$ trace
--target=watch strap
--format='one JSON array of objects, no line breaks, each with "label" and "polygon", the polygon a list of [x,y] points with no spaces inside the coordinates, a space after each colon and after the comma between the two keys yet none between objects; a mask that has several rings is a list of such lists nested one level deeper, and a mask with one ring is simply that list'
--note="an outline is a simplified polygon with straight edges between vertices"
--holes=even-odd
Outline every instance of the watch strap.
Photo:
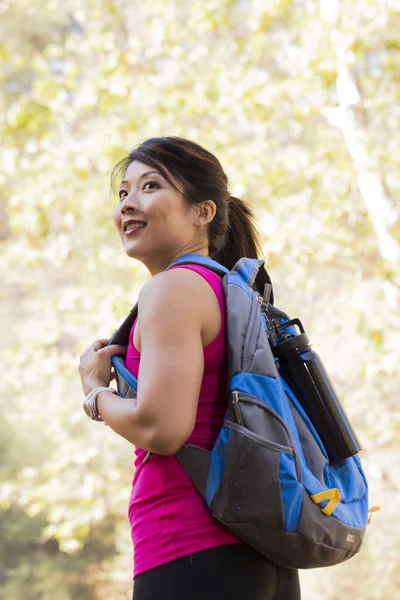
[{"label": "watch strap", "polygon": [[104,422],[98,411],[97,406],[97,396],[103,391],[108,391],[116,394],[118,393],[115,388],[103,386],[99,386],[91,391],[86,397],[84,401],[84,408],[87,407],[90,411],[85,410],[86,414],[91,418],[96,421]]}]

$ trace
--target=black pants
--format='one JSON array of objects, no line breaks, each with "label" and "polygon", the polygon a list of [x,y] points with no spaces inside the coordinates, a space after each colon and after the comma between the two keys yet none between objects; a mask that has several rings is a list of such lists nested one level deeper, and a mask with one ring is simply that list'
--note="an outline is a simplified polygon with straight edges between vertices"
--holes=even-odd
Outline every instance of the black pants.
[{"label": "black pants", "polygon": [[202,551],[170,562],[140,574],[134,580],[133,600],[300,600],[300,591],[298,571],[279,567],[268,561],[245,544],[231,544]]}]

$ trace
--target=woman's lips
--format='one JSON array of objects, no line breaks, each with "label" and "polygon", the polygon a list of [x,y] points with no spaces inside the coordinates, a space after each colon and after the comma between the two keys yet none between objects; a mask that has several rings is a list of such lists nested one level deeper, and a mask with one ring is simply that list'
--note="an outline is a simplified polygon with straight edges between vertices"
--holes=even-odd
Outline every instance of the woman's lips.
[{"label": "woman's lips", "polygon": [[146,225],[134,226],[129,225],[127,229],[124,233],[128,236],[138,232],[140,230],[144,229]]}]

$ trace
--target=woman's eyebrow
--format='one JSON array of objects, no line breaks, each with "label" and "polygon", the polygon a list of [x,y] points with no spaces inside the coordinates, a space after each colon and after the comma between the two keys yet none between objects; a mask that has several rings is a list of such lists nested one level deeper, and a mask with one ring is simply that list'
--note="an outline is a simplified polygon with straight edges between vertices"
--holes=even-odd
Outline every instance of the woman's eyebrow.
[{"label": "woman's eyebrow", "polygon": [[[150,174],[155,173],[161,176],[162,177],[160,173],[158,171],[152,170],[153,171],[148,171],[144,173],[139,177],[138,181],[139,181]],[[130,182],[127,180],[123,180],[120,185],[127,184]]]}]

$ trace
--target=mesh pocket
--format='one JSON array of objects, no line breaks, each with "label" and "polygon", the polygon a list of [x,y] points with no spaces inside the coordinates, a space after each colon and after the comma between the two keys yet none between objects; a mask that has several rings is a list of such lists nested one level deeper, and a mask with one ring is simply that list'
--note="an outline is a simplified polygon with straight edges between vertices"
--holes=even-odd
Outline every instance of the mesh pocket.
[{"label": "mesh pocket", "polygon": [[225,470],[219,487],[212,501],[212,511],[216,517],[226,523],[250,523],[261,529],[268,525],[278,528],[283,527],[284,519],[279,478],[280,462],[280,452],[266,447],[244,433],[248,430],[238,431],[237,424],[235,429],[231,429],[225,457]]}]

